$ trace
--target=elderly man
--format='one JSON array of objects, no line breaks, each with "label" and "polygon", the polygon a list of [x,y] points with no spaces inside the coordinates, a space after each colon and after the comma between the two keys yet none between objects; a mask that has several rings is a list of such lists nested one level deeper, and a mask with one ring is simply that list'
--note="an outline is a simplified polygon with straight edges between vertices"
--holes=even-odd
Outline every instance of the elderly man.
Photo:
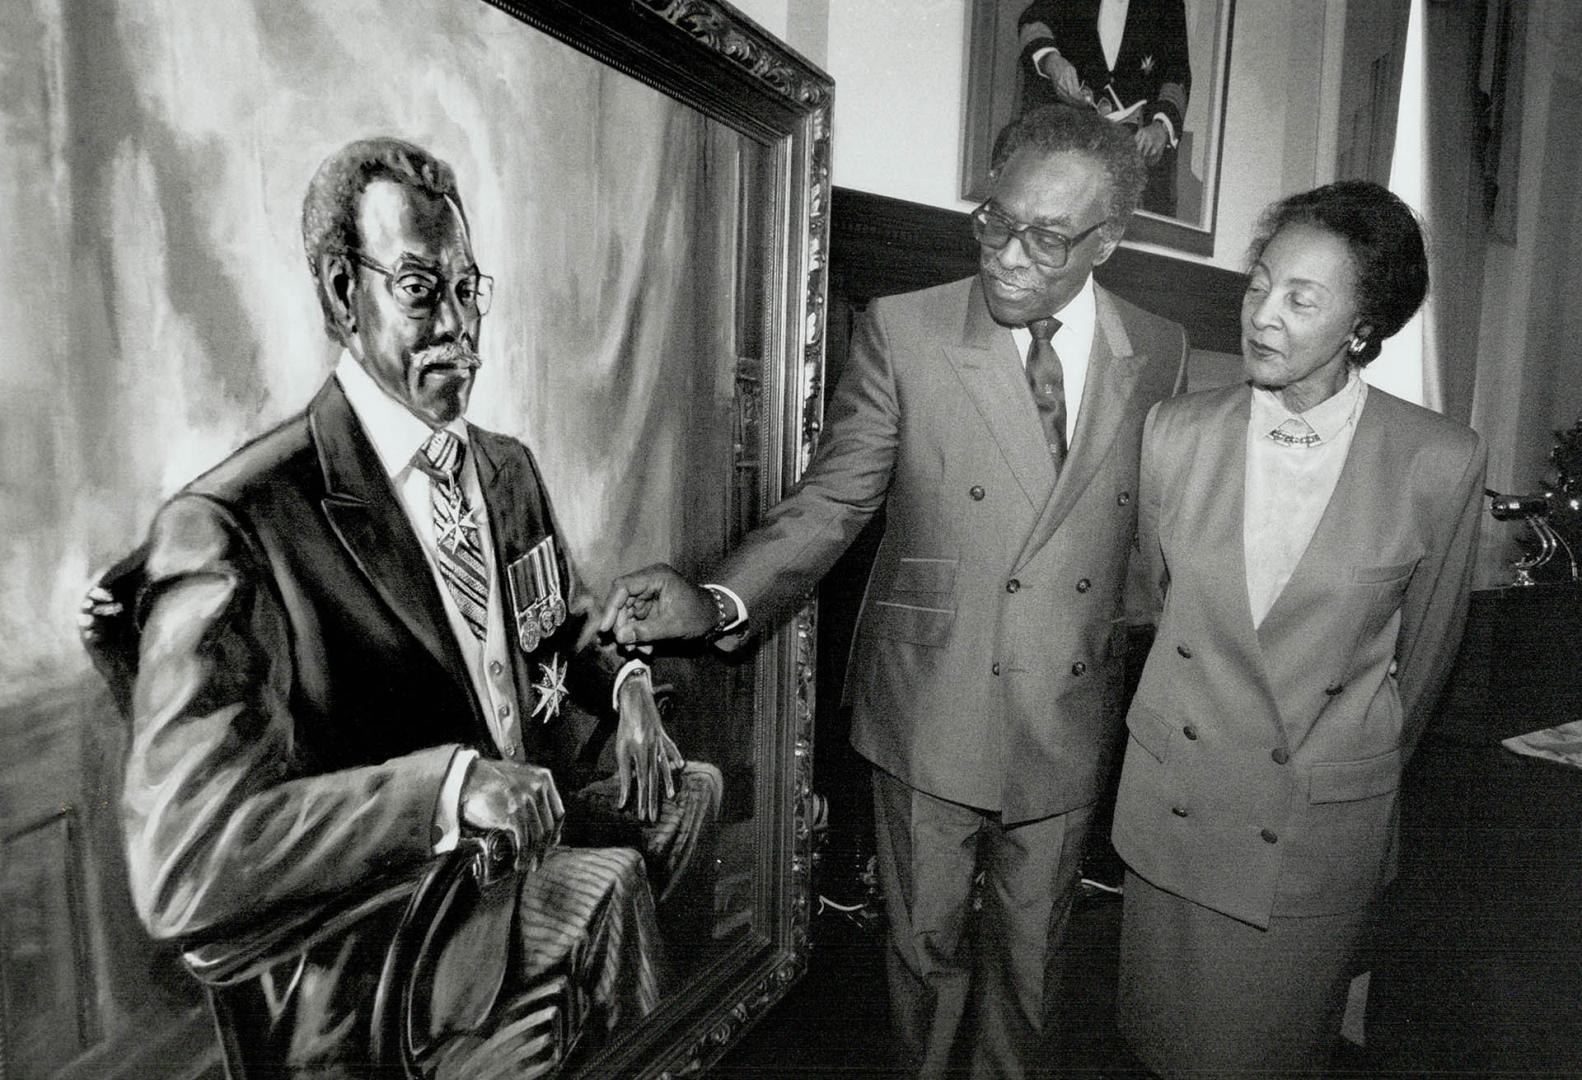
[{"label": "elderly man", "polygon": [[[881,505],[888,519],[857,626],[848,678],[855,748],[872,763],[880,867],[887,903],[891,1008],[919,1075],[939,1076],[952,1056],[972,986],[978,1029],[970,1044],[975,1076],[1020,1077],[1035,1068],[1059,986],[1055,960],[1092,811],[1117,735],[1123,642],[1122,584],[1134,536],[1140,434],[1147,408],[1182,385],[1186,347],[1182,328],[1140,311],[1092,284],[1091,271],[1116,249],[1145,178],[1131,134],[1091,112],[1051,106],[1025,115],[1002,137],[989,199],[971,215],[982,258],[975,278],[874,302],[857,332],[817,455],[798,490],[770,512],[702,589],[662,565],[616,579],[601,622],[625,642],[737,634],[746,626],[769,630],[797,607]],[[965,939],[975,874],[985,872],[976,948]]]},{"label": "elderly man", "polygon": [[[661,725],[644,666],[619,663],[592,645],[587,609],[533,458],[522,444],[464,422],[493,282],[475,264],[465,215],[451,168],[419,148],[392,138],[350,143],[322,163],[305,196],[302,230],[328,333],[343,349],[334,372],[303,413],[260,437],[176,495],[155,518],[148,547],[133,731],[123,805],[132,892],[139,914],[156,937],[218,940],[286,911],[320,906],[383,875],[414,869],[456,844],[461,830],[509,830],[526,871],[498,929],[500,969],[477,972],[480,986],[567,973],[597,1025],[610,1026],[651,1010],[664,987],[655,909],[694,923],[711,908],[707,878],[721,782],[712,766],[685,764]],[[239,1018],[259,1062],[316,1074],[366,1059],[366,1000],[389,929],[375,920],[313,949],[264,1015]],[[591,728],[615,712],[618,775],[561,798]],[[559,844],[593,814],[606,838],[635,786],[628,847],[573,850]]]}]

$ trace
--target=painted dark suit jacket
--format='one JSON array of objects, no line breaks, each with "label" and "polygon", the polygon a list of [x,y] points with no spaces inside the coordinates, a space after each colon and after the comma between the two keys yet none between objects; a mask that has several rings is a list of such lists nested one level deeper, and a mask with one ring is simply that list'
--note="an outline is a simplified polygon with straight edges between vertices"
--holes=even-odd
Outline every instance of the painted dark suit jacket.
[{"label": "painted dark suit jacket", "polygon": [[1366,905],[1394,875],[1400,775],[1447,681],[1461,635],[1474,564],[1486,451],[1477,434],[1457,423],[1372,387],[1331,500],[1292,577],[1260,626],[1252,623],[1244,567],[1243,484],[1250,390],[1239,384],[1161,403],[1144,438],[1140,542],[1164,601],[1158,634],[1127,717],[1131,735],[1113,827],[1116,849],[1133,869],[1159,887],[1246,922],[1267,927],[1271,916],[1315,916],[1355,911]]},{"label": "painted dark suit jacket", "polygon": [[[1184,115],[1191,91],[1191,74],[1183,0],[1130,0],[1123,35],[1113,71],[1106,62],[1096,27],[1100,0],[1040,0],[1029,5],[1019,20],[1023,71],[1032,72],[1031,55],[1044,48],[1053,47],[1075,67],[1080,78],[1099,97],[1111,82],[1124,107],[1142,99],[1148,102],[1139,113],[1144,123],[1159,111],[1169,116],[1178,138],[1184,130]],[[1055,100],[1053,89],[1047,79],[1036,77],[1023,80],[1029,96],[1023,108]]]},{"label": "painted dark suit jacket", "polygon": [[[416,870],[431,858],[439,791],[453,754],[461,745],[498,757],[420,544],[338,383],[331,378],[304,413],[260,438],[173,497],[153,522],[140,607],[141,646],[123,810],[132,894],[139,914],[154,936],[192,941],[219,938],[284,911],[322,904],[382,875]],[[517,441],[472,427],[470,442],[490,520],[498,572],[554,529],[551,512],[535,463]],[[320,949],[320,997],[298,1002],[303,1038],[348,1038],[339,1022],[373,984],[383,939],[376,929]],[[528,759],[565,770],[598,717],[579,711],[553,724],[523,723]],[[569,655],[576,637],[575,617],[531,658],[512,648],[519,705],[530,709],[538,660],[555,648]],[[612,683],[609,663],[586,652],[572,665],[582,700],[608,703]],[[563,590],[572,597],[576,580],[562,563]]]},{"label": "painted dark suit jacket", "polygon": [[819,449],[803,481],[734,552],[714,578],[741,595],[756,626],[771,626],[796,609],[881,504],[887,519],[855,633],[846,693],[854,708],[853,745],[864,757],[909,785],[941,798],[1001,812],[1009,823],[1081,807],[1096,798],[1102,770],[1114,746],[1123,652],[1122,588],[1134,534],[1139,440],[1147,408],[1182,385],[1186,352],[1183,329],[1096,288],[1096,329],[1072,449],[1058,479],[1011,332],[993,321],[975,278],[873,302],[855,335]]}]

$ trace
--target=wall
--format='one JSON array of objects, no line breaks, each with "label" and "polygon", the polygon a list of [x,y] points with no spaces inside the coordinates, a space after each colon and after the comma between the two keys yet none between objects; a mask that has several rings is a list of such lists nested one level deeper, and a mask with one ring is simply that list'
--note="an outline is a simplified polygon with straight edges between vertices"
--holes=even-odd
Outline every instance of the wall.
[{"label": "wall", "polygon": [[[1472,422],[1490,444],[1489,486],[1499,491],[1534,491],[1550,470],[1547,457],[1556,427],[1569,427],[1582,411],[1582,367],[1576,360],[1577,341],[1582,340],[1582,315],[1575,300],[1582,292],[1582,205],[1575,178],[1582,169],[1582,7],[1569,0],[1534,0],[1528,5],[1515,243],[1491,240],[1486,251]],[[1506,582],[1515,528],[1493,524],[1485,529],[1480,570],[1485,581]]]},{"label": "wall", "polygon": [[[835,77],[834,180],[837,185],[953,209],[971,209],[958,195],[969,0],[742,0],[737,6]],[[1238,269],[1260,209],[1284,192],[1326,180],[1334,167],[1333,117],[1339,73],[1339,35],[1345,0],[1241,0],[1235,9],[1218,229],[1212,265]]]}]

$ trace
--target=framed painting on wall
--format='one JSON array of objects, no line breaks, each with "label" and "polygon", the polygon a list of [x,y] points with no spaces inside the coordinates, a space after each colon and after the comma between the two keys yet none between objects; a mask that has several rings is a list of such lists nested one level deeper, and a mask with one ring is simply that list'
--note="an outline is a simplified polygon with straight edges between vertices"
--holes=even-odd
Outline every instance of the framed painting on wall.
[{"label": "framed painting on wall", "polygon": [[1057,101],[1092,109],[1133,128],[1150,167],[1149,183],[1126,237],[1196,254],[1212,255],[1219,187],[1234,0],[1135,0],[1114,5],[1113,0],[972,0],[969,10],[967,82],[961,179],[962,198],[985,199],[995,139],[1008,123],[1027,109]]},{"label": "framed painting on wall", "polygon": [[[471,363],[477,373],[466,421],[529,447],[555,516],[526,512],[520,458],[487,458],[491,435],[469,457],[495,539],[492,608],[505,596],[517,617],[503,668],[519,672],[506,705],[522,723],[479,727],[473,750],[514,759],[559,741],[564,664],[539,649],[568,621],[552,539],[596,598],[614,575],[663,559],[697,577],[797,480],[820,424],[831,81],[720,1],[220,0],[204,4],[27,0],[0,7],[10,92],[0,99],[1,352],[7,396],[0,502],[9,548],[0,579],[0,777],[0,1074],[79,1077],[218,1076],[241,1047],[275,1038],[264,1018],[215,993],[219,1040],[196,981],[280,926],[301,930],[295,952],[258,949],[230,984],[259,984],[279,1003],[315,981],[320,946],[353,940],[338,898],[370,884],[368,936],[379,930],[373,900],[415,898],[430,845],[334,858],[380,833],[361,810],[324,831],[283,810],[279,835],[295,845],[329,836],[317,876],[232,858],[250,886],[205,919],[165,924],[128,867],[128,791],[206,787],[122,783],[154,719],[88,667],[76,606],[99,571],[138,549],[162,503],[242,447],[312,429],[300,505],[272,535],[337,538],[249,572],[260,611],[313,611],[374,628],[333,642],[293,613],[290,657],[271,640],[256,649],[278,678],[239,658],[224,668],[270,705],[182,709],[202,718],[244,717],[211,745],[230,748],[277,727],[297,740],[256,768],[203,774],[265,777],[265,798],[433,752],[432,744],[363,763],[364,743],[484,710],[475,675],[451,663],[431,611],[441,595],[385,524],[373,559],[353,542],[388,517],[397,470],[378,472],[366,422],[348,418],[351,331],[335,336],[325,265],[358,297],[357,318],[438,327],[473,320],[468,353],[445,352],[433,367]],[[692,654],[656,659],[654,682],[672,687],[665,724],[686,759],[716,768],[724,781],[710,875],[684,930],[648,952],[642,1009],[616,1010],[614,989],[531,970],[497,994],[489,1017],[455,1029],[401,1006],[403,1064],[462,1075],[690,1075],[705,1068],[799,979],[808,961],[813,630],[811,608],[739,662]],[[398,138],[443,162],[402,166],[449,192],[441,227],[407,204],[374,229],[375,196],[362,195],[354,243],[391,240],[398,257],[306,242],[305,194],[322,161],[371,136]],[[335,977],[400,998],[431,970],[416,962],[384,981],[378,955],[348,947]],[[588,818],[581,845],[635,847],[636,819]],[[371,673],[368,691],[319,710],[314,696],[351,666]],[[426,710],[407,698],[367,704],[399,684],[468,705]],[[610,771],[593,738],[557,778]],[[357,722],[341,757],[312,749],[308,736]],[[343,583],[308,600],[276,566]],[[137,694],[151,695],[152,632],[137,650]],[[430,233],[465,248],[470,264],[424,254]],[[210,846],[221,864],[251,837],[237,827]],[[364,647],[386,649],[377,663],[332,664]],[[609,689],[586,705],[615,726]],[[516,860],[513,889],[541,869]]]}]

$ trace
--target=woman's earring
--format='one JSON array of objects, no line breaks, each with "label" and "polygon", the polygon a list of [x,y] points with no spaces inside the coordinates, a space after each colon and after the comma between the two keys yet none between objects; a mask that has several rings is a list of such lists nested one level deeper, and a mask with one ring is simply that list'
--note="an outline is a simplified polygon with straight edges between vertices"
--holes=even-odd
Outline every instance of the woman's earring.
[{"label": "woman's earring", "polygon": [[1353,334],[1347,346],[1347,351],[1353,357],[1360,356],[1367,346],[1367,341]]}]

